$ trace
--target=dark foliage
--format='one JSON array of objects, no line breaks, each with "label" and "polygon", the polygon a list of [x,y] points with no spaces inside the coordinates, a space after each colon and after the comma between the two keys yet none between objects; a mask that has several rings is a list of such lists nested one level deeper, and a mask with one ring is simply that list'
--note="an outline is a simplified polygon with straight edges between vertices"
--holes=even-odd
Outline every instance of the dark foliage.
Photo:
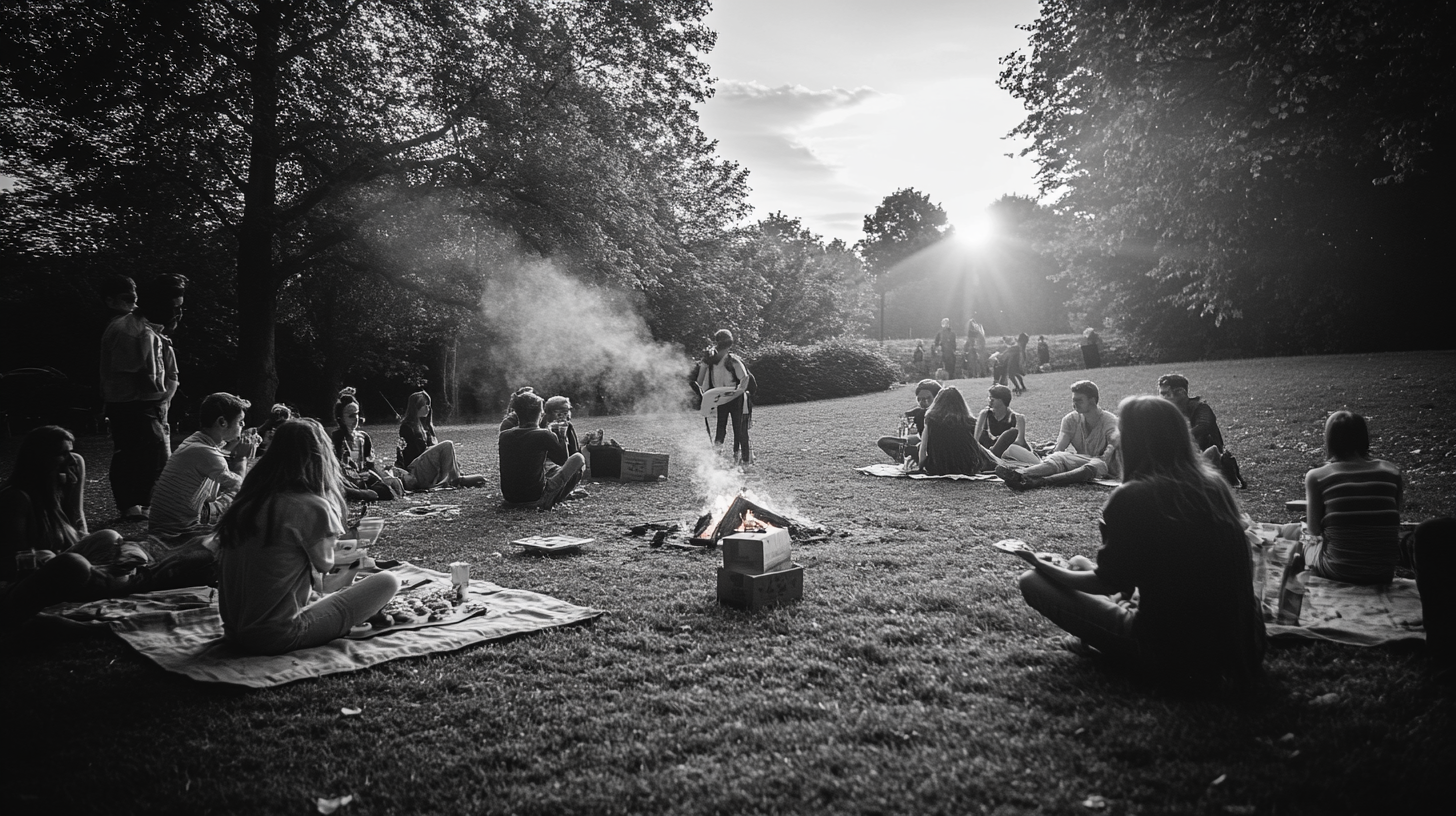
[{"label": "dark foliage", "polygon": [[810,346],[771,344],[760,348],[750,358],[750,367],[758,382],[755,403],[766,404],[819,400],[882,391],[900,378],[897,367],[876,345],[839,340]]}]

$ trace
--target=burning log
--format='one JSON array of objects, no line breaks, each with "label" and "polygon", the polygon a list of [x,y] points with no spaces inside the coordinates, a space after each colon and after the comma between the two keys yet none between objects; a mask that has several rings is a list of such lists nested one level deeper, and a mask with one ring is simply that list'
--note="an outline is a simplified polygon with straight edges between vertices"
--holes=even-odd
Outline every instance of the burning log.
[{"label": "burning log", "polygon": [[742,530],[763,531],[771,528],[791,529],[792,525],[788,519],[760,506],[741,495],[736,497],[723,513],[715,519],[712,513],[702,515],[697,523],[691,543],[701,546],[715,546],[723,536]]}]

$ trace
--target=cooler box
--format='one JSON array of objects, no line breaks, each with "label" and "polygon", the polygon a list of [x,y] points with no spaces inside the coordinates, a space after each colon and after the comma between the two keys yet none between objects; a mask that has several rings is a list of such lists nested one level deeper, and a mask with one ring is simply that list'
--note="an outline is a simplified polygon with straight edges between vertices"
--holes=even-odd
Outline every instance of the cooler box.
[{"label": "cooler box", "polygon": [[719,568],[718,573],[718,599],[721,604],[751,611],[765,607],[789,603],[803,599],[803,567],[792,563],[789,568],[758,575],[752,575]]}]

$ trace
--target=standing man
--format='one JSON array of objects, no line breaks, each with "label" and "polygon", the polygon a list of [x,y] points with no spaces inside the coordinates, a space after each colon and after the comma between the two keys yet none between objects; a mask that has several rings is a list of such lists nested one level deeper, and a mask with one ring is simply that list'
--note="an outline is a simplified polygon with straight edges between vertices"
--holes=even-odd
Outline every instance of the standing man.
[{"label": "standing man", "polygon": [[1121,473],[1119,452],[1120,434],[1116,415],[1101,409],[1099,390],[1094,382],[1082,380],[1072,383],[1073,411],[1063,418],[1056,447],[1041,463],[1018,471],[1007,466],[997,466],[996,472],[1011,490],[1018,492],[1037,487],[1066,485],[1087,482],[1100,478],[1117,478]]},{"label": "standing man", "polygon": [[730,351],[735,342],[732,332],[722,328],[713,334],[713,345],[706,349],[699,367],[697,383],[702,393],[718,387],[733,389],[716,406],[717,420],[714,444],[719,447],[725,442],[727,427],[730,421],[733,427],[735,459],[744,465],[750,464],[752,460],[745,410],[746,393],[750,385],[750,376],[742,360]]},{"label": "standing man", "polygon": [[956,378],[956,354],[957,338],[950,324],[949,318],[942,318],[941,327],[934,340],[935,346],[939,347],[942,358],[942,366],[947,373],[947,378]]},{"label": "standing man", "polygon": [[187,282],[186,276],[165,273],[148,286],[142,289],[137,305],[137,314],[148,323],[149,327],[161,340],[164,376],[164,394],[160,407],[161,419],[169,453],[171,441],[171,427],[169,417],[169,408],[179,388],[178,370],[175,352],[170,334],[176,330],[182,316]]},{"label": "standing man", "polygon": [[100,347],[100,368],[101,390],[114,447],[110,470],[110,482],[115,502],[124,520],[146,519],[153,486],[167,461],[169,445],[164,424],[166,389],[165,351],[161,337],[136,311],[137,291],[134,282],[127,276],[113,275],[102,281],[101,293],[107,307],[115,313],[102,335]]},{"label": "standing man", "polygon": [[1199,398],[1188,397],[1188,380],[1180,373],[1162,375],[1158,382],[1160,396],[1176,405],[1190,424],[1190,432],[1199,451],[1216,466],[1224,450],[1224,441],[1211,408]]},{"label": "standing man", "polygon": [[989,375],[985,363],[986,334],[983,327],[977,320],[974,312],[967,324],[967,341],[965,355],[967,376],[973,378]]}]

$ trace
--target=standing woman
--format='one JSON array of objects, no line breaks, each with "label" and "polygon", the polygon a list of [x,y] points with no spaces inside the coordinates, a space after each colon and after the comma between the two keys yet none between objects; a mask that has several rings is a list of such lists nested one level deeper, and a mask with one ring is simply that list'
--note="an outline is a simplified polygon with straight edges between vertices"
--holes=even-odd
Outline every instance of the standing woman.
[{"label": "standing woman", "polygon": [[347,509],[342,493],[340,469],[321,425],[312,419],[295,419],[278,426],[267,454],[254,466],[218,526],[219,554],[219,609],[227,642],[250,654],[277,654],[323,644],[340,637],[379,611],[399,590],[398,576],[388,572],[375,573],[333,594],[321,595],[322,576],[334,566],[334,544],[343,532]]},{"label": "standing woman", "polygon": [[964,398],[955,386],[945,386],[937,393],[925,415],[924,428],[920,442],[919,459],[923,472],[932,475],[947,475],[952,474],[973,475],[995,467],[995,459],[974,437],[975,426]]},{"label": "standing woman", "polygon": [[425,491],[440,486],[475,487],[485,483],[485,476],[476,474],[464,476],[458,468],[453,441],[438,441],[433,427],[431,401],[427,392],[419,391],[409,395],[404,418],[401,424],[395,466],[409,471],[401,477],[405,489],[413,491]]},{"label": "standing woman", "polygon": [[1324,434],[1327,463],[1306,473],[1307,526],[1311,535],[1317,537],[1314,543],[1297,545],[1291,556],[1291,575],[1301,569],[1296,559],[1302,552],[1302,564],[1317,576],[1346,583],[1366,585],[1388,583],[1394,576],[1394,569],[1401,559],[1399,540],[1404,481],[1401,469],[1392,463],[1369,456],[1369,431],[1363,416],[1346,410],[1334,412],[1327,420]]},{"label": "standing woman", "polygon": [[[1027,603],[1077,639],[1067,642],[1072,651],[1096,650],[1159,681],[1200,689],[1247,686],[1259,676],[1265,645],[1264,623],[1252,586],[1252,568],[1239,506],[1226,481],[1195,451],[1185,418],[1172,403],[1154,396],[1127,397],[1119,406],[1125,481],[1112,494],[1101,512],[1102,547],[1095,563],[1078,555],[1067,569],[1045,562],[1026,551],[1018,554],[1035,568],[1021,575],[1020,587]],[[1126,604],[1135,589],[1140,594],[1136,609]]]},{"label": "standing woman", "polygon": [[[85,463],[81,456],[73,452],[74,436],[66,429],[53,425],[38,427],[28,433],[19,445],[13,470],[0,491],[0,617],[3,622],[17,621],[51,604],[65,600],[89,600],[105,592],[105,588],[90,589],[91,563],[87,556],[115,555],[122,541],[114,529],[88,534],[84,511]],[[21,570],[20,560],[33,564],[37,568]]]},{"label": "standing woman", "polygon": [[353,388],[344,388],[335,403],[334,412],[337,426],[331,435],[333,450],[341,469],[343,493],[347,501],[363,501],[390,500],[402,494],[404,489],[401,480],[381,470],[373,457],[371,437],[359,427],[364,420]]}]

